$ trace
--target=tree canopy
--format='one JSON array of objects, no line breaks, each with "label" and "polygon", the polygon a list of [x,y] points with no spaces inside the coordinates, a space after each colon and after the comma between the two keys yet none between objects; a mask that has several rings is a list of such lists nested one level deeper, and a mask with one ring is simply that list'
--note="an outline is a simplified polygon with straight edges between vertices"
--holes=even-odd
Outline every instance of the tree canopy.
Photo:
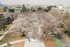
[{"label": "tree canopy", "polygon": [[23,5],[21,12],[23,12],[27,11],[25,5]]},{"label": "tree canopy", "polygon": [[9,9],[9,12],[14,12],[14,9]]},{"label": "tree canopy", "polygon": [[[59,19],[54,17],[50,14],[47,13],[43,11],[38,11],[36,12],[26,12],[22,14],[18,14],[17,19],[13,21],[13,26],[8,30],[11,31],[16,31],[25,32],[29,32],[29,31],[33,33],[32,37],[33,35],[33,38],[40,39],[38,40],[44,39],[42,38],[46,36],[51,37],[52,32],[53,33],[56,34],[60,32],[58,28],[57,27],[62,24],[61,20],[60,22]],[[20,29],[21,29],[21,30],[20,31]]]}]

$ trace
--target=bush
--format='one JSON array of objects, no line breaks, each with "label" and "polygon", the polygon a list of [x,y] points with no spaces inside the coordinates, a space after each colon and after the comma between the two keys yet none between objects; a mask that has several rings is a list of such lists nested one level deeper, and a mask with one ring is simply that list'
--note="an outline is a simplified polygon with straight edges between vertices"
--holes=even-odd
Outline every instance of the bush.
[{"label": "bush", "polygon": [[52,7],[55,7],[53,6],[48,6],[47,9],[44,9],[45,12],[49,12],[47,11],[51,10]]},{"label": "bush", "polygon": [[50,11],[48,9],[44,9],[45,13],[46,12]]},{"label": "bush", "polygon": [[62,26],[58,26],[58,28],[64,28],[64,25],[60,25]]},{"label": "bush", "polygon": [[36,10],[42,10],[42,8],[40,7]]},{"label": "bush", "polygon": [[70,31],[66,31],[68,30],[64,31],[64,33],[69,33]]},{"label": "bush", "polygon": [[14,12],[14,9],[9,9],[9,12]]},{"label": "bush", "polygon": [[33,9],[30,11],[34,12],[37,11]]}]

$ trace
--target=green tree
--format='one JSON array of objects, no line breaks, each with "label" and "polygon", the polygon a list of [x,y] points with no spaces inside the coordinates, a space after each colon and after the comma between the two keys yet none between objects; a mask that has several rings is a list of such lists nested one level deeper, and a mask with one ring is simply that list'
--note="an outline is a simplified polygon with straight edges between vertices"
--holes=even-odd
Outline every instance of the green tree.
[{"label": "green tree", "polygon": [[36,10],[42,10],[42,8],[40,7]]},{"label": "green tree", "polygon": [[21,12],[23,12],[27,11],[25,5],[23,5]]},{"label": "green tree", "polygon": [[45,12],[49,12],[47,11],[51,10],[52,7],[57,7],[55,6],[48,6],[47,9],[44,9]]},{"label": "green tree", "polygon": [[9,9],[9,12],[14,12],[14,9]]},{"label": "green tree", "polygon": [[35,9],[31,9],[31,12],[35,12],[36,10]]},{"label": "green tree", "polygon": [[46,12],[50,11],[48,9],[44,9],[45,13]]}]

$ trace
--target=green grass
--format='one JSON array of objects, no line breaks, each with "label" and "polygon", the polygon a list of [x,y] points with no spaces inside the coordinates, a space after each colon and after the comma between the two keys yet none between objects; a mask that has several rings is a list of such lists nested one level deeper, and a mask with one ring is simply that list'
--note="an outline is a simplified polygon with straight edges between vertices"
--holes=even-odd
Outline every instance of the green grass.
[{"label": "green grass", "polygon": [[60,42],[55,35],[53,38],[55,42],[58,47],[63,47]]}]

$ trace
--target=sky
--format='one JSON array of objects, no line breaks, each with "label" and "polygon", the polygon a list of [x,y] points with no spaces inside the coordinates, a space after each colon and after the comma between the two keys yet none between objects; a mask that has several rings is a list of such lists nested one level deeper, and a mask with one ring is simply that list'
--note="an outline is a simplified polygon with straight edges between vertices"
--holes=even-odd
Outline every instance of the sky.
[{"label": "sky", "polygon": [[65,5],[69,5],[70,4],[70,0],[0,0],[1,3],[4,4],[25,4],[38,5],[59,5],[60,4]]}]

